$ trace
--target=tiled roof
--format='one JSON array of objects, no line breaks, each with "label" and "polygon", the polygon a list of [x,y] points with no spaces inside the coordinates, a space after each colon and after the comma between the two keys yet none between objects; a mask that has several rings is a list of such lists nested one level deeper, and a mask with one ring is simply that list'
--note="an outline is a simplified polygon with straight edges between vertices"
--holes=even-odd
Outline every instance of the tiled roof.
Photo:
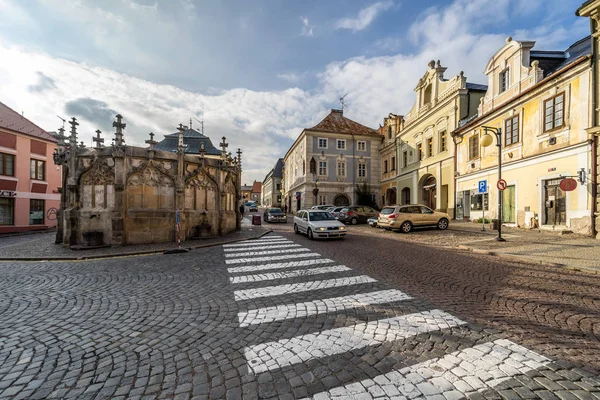
[{"label": "tiled roof", "polygon": [[261,182],[254,182],[252,188],[252,192],[255,193],[261,192],[262,184]]},{"label": "tiled roof", "polygon": [[329,132],[333,133],[348,134],[373,135],[381,136],[381,134],[375,130],[367,127],[349,119],[343,116],[343,111],[341,110],[332,109],[330,113],[320,122],[312,128],[306,129],[309,131]]},{"label": "tiled roof", "polygon": [[[185,148],[184,151],[187,154],[199,154],[199,150],[201,146],[201,143],[204,143],[205,150],[207,155],[221,155],[221,150],[216,149],[209,138],[201,133],[193,129],[188,129],[183,132],[183,140]],[[177,151],[178,143],[178,133],[165,135],[164,139],[154,146],[156,150],[169,151],[173,152]]]},{"label": "tiled roof", "polygon": [[467,82],[466,84],[466,88],[470,90],[479,91],[487,91],[488,87],[487,85],[473,83]]},{"label": "tiled roof", "polygon": [[272,175],[273,177],[282,178],[283,176],[283,167],[284,163],[283,162],[283,158],[279,158],[273,170],[273,174]]},{"label": "tiled roof", "polygon": [[57,140],[50,134],[20,114],[4,104],[0,101],[0,127],[27,135],[53,142],[57,142]]}]

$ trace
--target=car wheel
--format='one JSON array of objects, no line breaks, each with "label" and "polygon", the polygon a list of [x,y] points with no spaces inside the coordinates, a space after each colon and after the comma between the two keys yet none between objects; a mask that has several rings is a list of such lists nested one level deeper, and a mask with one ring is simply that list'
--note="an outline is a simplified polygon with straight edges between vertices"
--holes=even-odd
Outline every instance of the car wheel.
[{"label": "car wheel", "polygon": [[350,222],[351,222],[352,225],[356,225],[358,223],[358,219],[356,218],[352,218]]},{"label": "car wheel", "polygon": [[437,224],[437,228],[441,230],[445,230],[447,229],[449,225],[449,221],[445,218],[443,218],[439,220]]},{"label": "car wheel", "polygon": [[308,227],[307,234],[309,239],[312,240],[314,239],[314,236],[312,230],[309,228]]},{"label": "car wheel", "polygon": [[299,234],[300,233],[297,225],[295,223],[294,226],[294,232],[295,234]]},{"label": "car wheel", "polygon": [[403,233],[407,233],[411,232],[413,227],[411,222],[407,221],[406,221],[402,223],[400,227],[400,231]]}]

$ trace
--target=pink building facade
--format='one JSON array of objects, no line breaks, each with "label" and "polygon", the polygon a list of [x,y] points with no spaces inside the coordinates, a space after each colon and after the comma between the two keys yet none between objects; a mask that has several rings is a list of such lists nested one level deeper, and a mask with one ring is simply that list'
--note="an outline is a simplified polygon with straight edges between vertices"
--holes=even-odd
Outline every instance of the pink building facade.
[{"label": "pink building facade", "polygon": [[56,139],[50,134],[7,106],[0,102],[0,233],[20,232],[24,231],[46,229],[56,226],[57,211],[60,207],[61,167],[54,164],[53,159],[53,154],[56,148]]}]

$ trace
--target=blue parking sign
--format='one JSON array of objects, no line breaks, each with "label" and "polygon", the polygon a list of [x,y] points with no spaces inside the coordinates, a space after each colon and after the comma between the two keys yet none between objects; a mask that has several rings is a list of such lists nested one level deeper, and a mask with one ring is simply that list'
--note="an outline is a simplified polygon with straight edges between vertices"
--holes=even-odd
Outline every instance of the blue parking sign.
[{"label": "blue parking sign", "polygon": [[483,180],[478,182],[478,193],[486,193],[487,191],[487,181],[485,180]]}]

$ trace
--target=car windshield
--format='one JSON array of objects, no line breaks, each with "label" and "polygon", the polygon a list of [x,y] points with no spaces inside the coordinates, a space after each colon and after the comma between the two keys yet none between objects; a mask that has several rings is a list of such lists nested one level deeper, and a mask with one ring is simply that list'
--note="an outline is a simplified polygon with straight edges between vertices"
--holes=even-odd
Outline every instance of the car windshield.
[{"label": "car windshield", "polygon": [[309,215],[310,221],[318,221],[331,220],[335,220],[335,219],[330,213],[326,212],[310,212]]},{"label": "car windshield", "polygon": [[394,212],[394,208],[386,208],[388,207],[381,209],[381,214],[386,215],[393,214]]},{"label": "car windshield", "polygon": [[344,213],[349,211],[351,209],[349,208],[344,208],[339,212],[343,212]]},{"label": "car windshield", "polygon": [[268,213],[283,213],[281,209],[277,208],[272,208],[268,210]]}]

